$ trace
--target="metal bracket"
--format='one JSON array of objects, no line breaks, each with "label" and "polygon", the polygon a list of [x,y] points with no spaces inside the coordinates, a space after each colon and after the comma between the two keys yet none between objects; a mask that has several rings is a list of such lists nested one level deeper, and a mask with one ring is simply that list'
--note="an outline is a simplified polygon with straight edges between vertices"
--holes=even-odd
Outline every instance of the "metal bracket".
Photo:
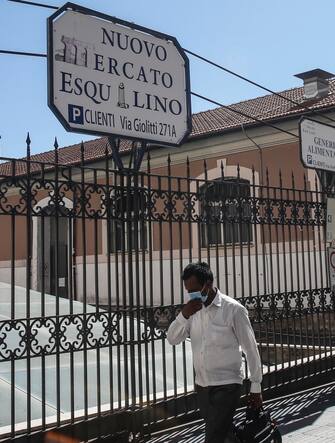
[{"label": "metal bracket", "polygon": [[112,150],[112,156],[115,163],[117,167],[120,171],[131,173],[132,172],[134,173],[139,172],[144,155],[147,148],[147,141],[133,141],[132,144],[129,158],[129,162],[127,167],[125,166],[121,157],[120,148],[120,138],[109,136],[108,140]]}]

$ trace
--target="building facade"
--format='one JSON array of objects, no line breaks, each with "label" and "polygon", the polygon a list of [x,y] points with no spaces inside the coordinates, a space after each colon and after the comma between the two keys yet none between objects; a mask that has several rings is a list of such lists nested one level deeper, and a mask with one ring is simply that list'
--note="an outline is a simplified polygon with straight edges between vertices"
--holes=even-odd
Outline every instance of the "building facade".
[{"label": "building facade", "polygon": [[[0,280],[50,294],[101,305],[162,305],[183,302],[183,290],[179,276],[182,269],[189,261],[203,259],[210,262],[222,290],[236,297],[292,292],[324,285],[327,279],[324,257],[325,240],[321,210],[324,200],[315,171],[304,168],[300,160],[299,121],[302,115],[331,124],[335,119],[335,82],[330,81],[310,99],[307,88],[315,78],[316,86],[321,72],[311,71],[304,80],[306,86],[199,113],[193,116],[193,131],[187,143],[178,148],[150,146],[139,174],[121,174],[115,170],[108,139],[104,138],[31,156],[23,161],[14,160],[0,165],[1,188],[0,229],[7,234],[0,238]],[[131,153],[131,142],[121,142],[121,151],[126,165]],[[305,271],[314,268],[307,279]]]}]

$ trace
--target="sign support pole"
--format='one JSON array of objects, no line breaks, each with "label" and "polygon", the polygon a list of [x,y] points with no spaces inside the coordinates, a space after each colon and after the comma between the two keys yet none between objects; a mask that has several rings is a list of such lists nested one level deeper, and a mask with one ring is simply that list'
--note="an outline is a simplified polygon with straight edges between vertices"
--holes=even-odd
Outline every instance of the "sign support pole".
[{"label": "sign support pole", "polygon": [[138,172],[140,169],[144,154],[147,149],[147,143],[144,139],[142,142],[141,140],[140,146],[135,148],[134,153],[134,170]]},{"label": "sign support pole", "polygon": [[120,150],[120,138],[109,136],[108,140],[112,150],[112,157],[120,172],[132,172],[137,173],[140,169],[144,155],[147,149],[147,141],[145,140],[137,141],[133,141],[129,160],[128,167],[125,167],[122,160]]},{"label": "sign support pole", "polygon": [[120,156],[119,151],[120,143],[120,139],[109,135],[108,140],[112,150],[112,157],[115,163],[120,171],[123,170],[123,163]]}]

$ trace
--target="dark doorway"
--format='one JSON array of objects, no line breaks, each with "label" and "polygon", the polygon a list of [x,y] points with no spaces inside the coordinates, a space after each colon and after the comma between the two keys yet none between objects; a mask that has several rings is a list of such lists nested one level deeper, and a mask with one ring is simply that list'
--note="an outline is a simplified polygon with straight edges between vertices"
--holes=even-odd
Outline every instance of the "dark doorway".
[{"label": "dark doorway", "polygon": [[[61,297],[69,298],[69,280],[69,225],[70,221],[68,217],[64,216],[55,217],[53,207],[48,208],[44,208],[45,217],[39,217],[38,222],[37,268],[37,287],[38,291],[43,291],[43,279],[44,281],[44,292],[53,295],[57,294]],[[66,208],[61,211],[66,215]],[[57,239],[57,230],[58,232],[58,242]],[[42,252],[44,248],[44,256]]]}]

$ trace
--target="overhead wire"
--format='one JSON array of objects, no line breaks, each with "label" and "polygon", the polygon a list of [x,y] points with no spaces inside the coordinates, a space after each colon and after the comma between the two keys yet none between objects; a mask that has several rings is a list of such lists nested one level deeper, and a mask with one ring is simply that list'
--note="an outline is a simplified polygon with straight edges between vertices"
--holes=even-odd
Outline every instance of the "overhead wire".
[{"label": "overhead wire", "polygon": [[[217,68],[248,83],[253,85],[284,100],[293,104],[298,107],[311,113],[322,117],[330,121],[335,122],[335,119],[321,113],[299,102],[272,90],[272,89],[266,87],[257,82],[254,81],[223,66],[186,48],[182,48],[184,52]],[[7,0],[11,2],[26,4],[33,6],[38,6],[53,9],[58,9],[58,6],[43,4],[39,3],[25,0]]]},{"label": "overhead wire", "polygon": [[46,54],[38,53],[25,52],[21,51],[4,50],[0,50],[0,54],[17,55],[29,56],[46,58],[47,56]]},{"label": "overhead wire", "polygon": [[[335,122],[335,120],[328,116],[292,99],[274,91],[229,69],[198,54],[190,50],[183,48],[185,52],[209,64],[259,88],[293,104],[298,107],[312,114],[320,116],[330,121]],[[256,122],[270,127],[286,134],[299,138],[298,135],[281,128],[266,121],[231,107],[192,91],[191,94],[196,97],[221,107],[229,111],[255,121]],[[58,6],[43,4],[25,0],[8,0],[8,1],[27,5],[47,8],[52,9],[58,9]],[[43,54],[19,51],[0,50],[0,53],[6,54],[21,55],[40,57],[47,57],[47,55]]]},{"label": "overhead wire", "polygon": [[335,123],[335,120],[330,117],[323,114],[307,106],[281,94],[270,89],[231,70],[223,66],[187,49],[183,48],[184,51],[189,54],[221,70],[255,86],[280,98],[287,101],[304,110],[310,111],[312,113],[327,119]]},{"label": "overhead wire", "polygon": [[48,5],[40,3],[30,1],[22,0],[9,0],[7,1],[18,3],[26,4],[28,5],[42,7],[50,9],[54,9],[56,10],[60,8],[58,6]]},{"label": "overhead wire", "polygon": [[[191,91],[191,95],[204,100],[210,103],[214,104],[227,110],[227,111],[235,113],[246,118],[251,119],[260,124],[265,125],[294,137],[299,138],[299,136],[298,135],[279,127],[268,122],[258,118],[250,115],[244,112],[223,104],[217,101]],[[240,121],[239,123],[239,127],[241,125]]]},{"label": "overhead wire", "polygon": [[[219,102],[204,96],[195,92],[191,91],[191,95],[206,101],[212,104],[214,104],[226,110],[244,117],[277,130],[287,134],[298,138],[298,135],[285,130],[264,120],[258,118],[254,116],[248,114],[242,111],[238,110]],[[19,55],[31,56],[38,57],[46,58],[48,56],[45,54],[35,53],[19,51],[0,50],[0,54]]]}]

